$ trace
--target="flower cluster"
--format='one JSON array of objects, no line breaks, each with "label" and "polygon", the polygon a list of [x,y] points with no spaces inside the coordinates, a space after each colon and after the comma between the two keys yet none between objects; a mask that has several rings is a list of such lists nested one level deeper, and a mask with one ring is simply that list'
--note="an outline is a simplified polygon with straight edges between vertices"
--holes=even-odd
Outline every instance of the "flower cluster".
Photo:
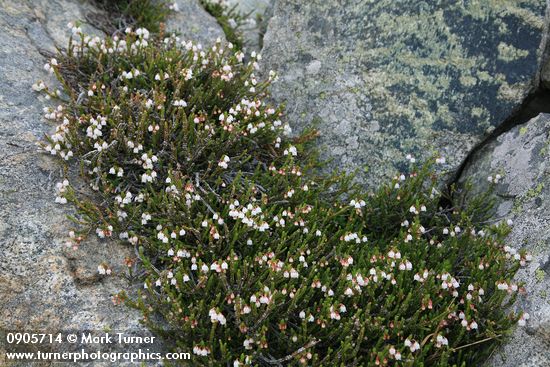
[{"label": "flower cluster", "polygon": [[[515,286],[511,281],[518,263],[530,258],[502,244],[508,224],[484,228],[475,225],[468,211],[458,207],[442,208],[431,163],[445,163],[440,157],[419,168],[409,155],[412,172],[399,174],[374,194],[368,194],[347,175],[322,175],[311,144],[312,132],[291,139],[288,125],[282,123],[282,108],[268,104],[266,90],[275,75],[262,82],[257,75],[259,54],[246,61],[231,45],[218,42],[209,48],[172,36],[160,39],[143,29],[127,29],[124,38],[95,39],[76,30],[66,53],[47,65],[65,88],[61,95],[38,81],[33,89],[66,102],[45,112],[58,126],[42,145],[45,151],[82,164],[82,173],[97,194],[97,202],[77,196],[67,180],[58,185],[56,202],[76,204],[82,228],[75,229],[69,240],[76,246],[88,232],[105,239],[115,236],[135,247],[139,255],[143,286],[139,297],[124,299],[143,313],[143,321],[154,330],[177,329],[175,345],[183,350],[193,350],[196,365],[280,365],[284,362],[308,365],[393,365],[402,360],[410,365],[427,365],[439,360],[450,365],[476,364],[487,354],[475,346],[507,331],[516,319],[524,324],[529,315],[508,317],[501,305]],[[112,271],[102,263],[97,270],[104,277]],[[75,82],[64,70],[76,70],[80,79]]]}]

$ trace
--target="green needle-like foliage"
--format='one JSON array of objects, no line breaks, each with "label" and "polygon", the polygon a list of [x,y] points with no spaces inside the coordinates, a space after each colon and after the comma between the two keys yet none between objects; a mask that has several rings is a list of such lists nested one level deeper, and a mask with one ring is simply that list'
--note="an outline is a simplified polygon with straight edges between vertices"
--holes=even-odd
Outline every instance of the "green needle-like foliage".
[{"label": "green needle-like foliage", "polygon": [[[339,174],[323,175],[313,149],[315,132],[291,138],[280,107],[266,103],[268,87],[275,75],[261,81],[256,75],[256,58],[244,63],[242,54],[219,42],[206,50],[172,37],[152,36],[142,28],[130,32],[123,38],[92,39],[76,31],[67,51],[46,65],[64,88],[58,92],[39,82],[34,87],[61,101],[59,107],[49,107],[45,116],[59,123],[56,130],[42,145],[47,152],[81,164],[83,176],[98,195],[94,201],[86,200],[66,181],[58,185],[58,202],[72,202],[78,209],[80,226],[71,237],[75,246],[90,232],[102,237],[119,238],[137,248],[143,288],[138,297],[126,296],[127,303],[143,312],[143,321],[173,345],[174,350],[193,353],[192,366],[271,366],[286,365],[339,366],[477,366],[487,357],[519,317],[506,314],[503,302],[513,300],[517,286],[510,281],[519,265],[503,247],[507,226],[478,227],[469,214],[483,212],[478,208],[441,208],[433,160],[400,175],[371,195],[353,184],[350,177]],[[110,266],[104,263],[99,270],[107,276]],[[488,201],[479,199],[478,206],[486,206]]]}]

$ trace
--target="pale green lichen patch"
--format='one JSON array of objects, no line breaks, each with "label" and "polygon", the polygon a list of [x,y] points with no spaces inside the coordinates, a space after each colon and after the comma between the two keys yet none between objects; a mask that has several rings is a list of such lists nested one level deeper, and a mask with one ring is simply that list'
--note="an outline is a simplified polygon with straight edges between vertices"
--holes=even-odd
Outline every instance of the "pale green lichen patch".
[{"label": "pale green lichen patch", "polygon": [[524,135],[526,134],[528,130],[527,126],[523,126],[525,127],[521,127],[519,130],[520,135]]},{"label": "pale green lichen patch", "polygon": [[519,197],[514,201],[514,205],[512,210],[514,213],[518,213],[522,211],[526,203],[530,202],[536,198],[540,197],[541,194],[545,186],[542,182],[526,191],[523,195]]},{"label": "pale green lichen patch", "polygon": [[502,100],[516,101],[521,100],[525,96],[527,88],[526,87],[526,83],[519,83],[511,85],[505,82],[499,87],[498,94],[498,98]]},{"label": "pale green lichen patch", "polygon": [[546,272],[542,269],[538,269],[535,271],[535,275],[538,282],[542,282],[544,279],[546,275]]},{"label": "pale green lichen patch", "polygon": [[536,0],[476,0],[472,1],[463,1],[461,6],[465,8],[470,15],[476,19],[480,20],[484,20],[487,14],[499,14],[501,18],[505,18],[507,16],[512,16],[531,26],[542,30],[544,23],[543,17],[539,11],[544,5],[544,1]]},{"label": "pale green lichen patch", "polygon": [[477,78],[474,77],[470,75],[462,75],[459,79],[461,83],[463,86],[468,87],[475,86],[477,83]]},{"label": "pale green lichen patch", "polygon": [[502,42],[498,46],[498,50],[499,54],[498,59],[509,62],[510,61],[514,61],[523,58],[527,57],[529,55],[529,51],[520,49]]},{"label": "pale green lichen patch", "polygon": [[481,107],[473,107],[471,111],[471,116],[474,118],[480,118],[486,115],[488,112],[487,110]]}]

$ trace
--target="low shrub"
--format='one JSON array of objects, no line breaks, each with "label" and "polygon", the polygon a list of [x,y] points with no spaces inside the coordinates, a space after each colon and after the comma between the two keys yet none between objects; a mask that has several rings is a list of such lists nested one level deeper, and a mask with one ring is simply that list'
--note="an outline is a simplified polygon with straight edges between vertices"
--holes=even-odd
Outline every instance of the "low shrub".
[{"label": "low shrub", "polygon": [[[171,36],[150,37],[147,29],[128,30],[126,37],[101,39],[84,36],[77,26],[67,50],[44,66],[56,76],[63,89],[58,91],[39,82],[33,87],[60,101],[59,107],[46,107],[46,117],[58,123],[55,133],[45,138],[44,151],[81,165],[82,174],[97,193],[95,200],[84,199],[67,181],[58,184],[58,203],[72,202],[78,209],[80,225],[70,237],[75,246],[91,231],[102,238],[118,238],[136,247],[141,265],[143,288],[138,297],[126,297],[127,303],[143,312],[143,322],[171,342],[175,350],[194,353],[193,365],[210,366],[230,365],[401,366],[474,366],[485,359],[520,317],[506,314],[503,302],[512,302],[519,286],[510,281],[520,263],[529,259],[525,254],[516,254],[516,262],[502,242],[508,230],[506,223],[490,227],[475,225],[488,202],[482,199],[469,208],[441,208],[434,160],[397,176],[374,194],[367,194],[345,174],[320,175],[313,131],[292,138],[289,126],[282,121],[282,106],[270,106],[266,101],[268,86],[275,78],[272,72],[267,80],[257,79],[258,55],[243,63],[243,54],[220,42],[207,49]],[[110,266],[101,264],[99,271],[107,276]]]},{"label": "low shrub", "polygon": [[93,0],[96,6],[103,11],[99,13],[88,14],[87,16],[94,25],[111,35],[117,32],[123,31],[128,27],[143,27],[153,32],[158,32],[160,29],[160,25],[175,6],[167,0]]}]

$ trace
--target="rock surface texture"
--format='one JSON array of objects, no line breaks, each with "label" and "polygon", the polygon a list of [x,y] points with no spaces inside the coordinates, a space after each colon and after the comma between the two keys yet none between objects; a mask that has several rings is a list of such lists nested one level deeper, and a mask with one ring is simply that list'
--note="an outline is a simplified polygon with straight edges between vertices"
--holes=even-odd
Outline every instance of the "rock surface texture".
[{"label": "rock surface texture", "polygon": [[[66,216],[72,212],[72,207],[54,204],[56,183],[63,179],[62,173],[55,159],[39,152],[35,143],[54,127],[43,119],[42,106],[49,103],[30,88],[38,80],[53,82],[53,78],[44,71],[45,58],[40,50],[54,51],[56,45],[65,47],[70,31],[65,27],[69,21],[84,20],[86,12],[94,10],[89,3],[74,0],[1,0],[0,5],[0,27],[2,34],[0,41],[0,323],[0,330],[52,331],[67,330],[109,330],[115,331],[137,330],[144,336],[149,332],[138,323],[140,315],[124,306],[115,306],[111,298],[120,291],[129,289],[130,285],[124,276],[126,272],[124,262],[126,258],[134,255],[134,249],[114,241],[101,241],[91,236],[76,250],[66,247],[66,242],[71,225]],[[194,0],[188,2],[180,1],[182,12],[186,3],[193,12],[191,20],[182,13],[174,14],[169,27],[178,28],[178,23],[190,30],[184,36],[210,42],[223,35],[213,19],[200,8],[196,8]],[[103,263],[112,267],[113,275],[107,277],[98,275],[98,265]],[[74,174],[70,179],[72,185],[85,186]],[[88,33],[101,33],[83,24],[83,29]],[[90,365],[114,365],[107,362]],[[1,359],[0,365],[7,365]],[[17,365],[26,366],[25,362]]]},{"label": "rock surface texture", "polygon": [[533,261],[517,273],[517,280],[524,283],[528,294],[519,300],[516,306],[519,310],[524,310],[531,315],[526,327],[518,327],[514,333],[512,339],[492,358],[491,365],[501,367],[528,367],[550,366],[550,354],[548,350],[550,343],[550,114],[541,114],[536,118],[501,135],[474,154],[462,175],[462,182],[470,178],[476,191],[486,190],[489,185],[488,176],[495,177],[498,173],[503,177],[495,189],[495,220],[512,219],[514,223],[507,243],[516,250],[524,249],[533,255]]},{"label": "rock surface texture", "polygon": [[203,9],[198,0],[177,0],[173,2],[178,5],[178,11],[169,15],[166,24],[167,30],[171,32],[178,32],[183,39],[201,43],[204,45],[211,45],[218,37],[224,40],[224,33],[217,23],[216,19],[214,18]]},{"label": "rock surface texture", "polygon": [[2,85],[0,89],[0,249],[0,328],[32,330],[81,329],[100,329],[106,327],[126,329],[138,326],[138,315],[123,307],[114,307],[110,297],[128,285],[118,276],[101,279],[96,269],[100,263],[107,260],[115,266],[116,272],[121,271],[124,257],[130,255],[129,249],[112,242],[87,241],[77,252],[67,248],[65,244],[70,226],[66,216],[71,209],[54,203],[56,182],[61,181],[60,170],[53,159],[39,152],[36,143],[52,127],[42,119],[43,100],[30,88],[37,80],[51,80],[42,67],[46,61],[39,49],[52,49],[57,44],[66,44],[66,24],[71,20],[84,19],[85,5],[69,1],[35,1],[31,2],[4,0],[0,12],[0,26],[3,36],[0,40],[0,78]]},{"label": "rock surface texture", "polygon": [[264,38],[263,61],[264,71],[275,70],[280,78],[272,90],[276,102],[286,102],[288,121],[299,130],[314,123],[321,132],[320,144],[325,157],[334,159],[334,166],[348,170],[361,169],[361,181],[372,187],[394,174],[405,154],[411,153],[418,157],[430,156],[433,152],[446,156],[449,169],[455,169],[472,147],[520,106],[524,98],[538,83],[542,57],[546,42],[544,34],[547,24],[545,14],[548,3],[543,0],[461,1],[445,2],[439,1],[343,0],[278,0]]}]

